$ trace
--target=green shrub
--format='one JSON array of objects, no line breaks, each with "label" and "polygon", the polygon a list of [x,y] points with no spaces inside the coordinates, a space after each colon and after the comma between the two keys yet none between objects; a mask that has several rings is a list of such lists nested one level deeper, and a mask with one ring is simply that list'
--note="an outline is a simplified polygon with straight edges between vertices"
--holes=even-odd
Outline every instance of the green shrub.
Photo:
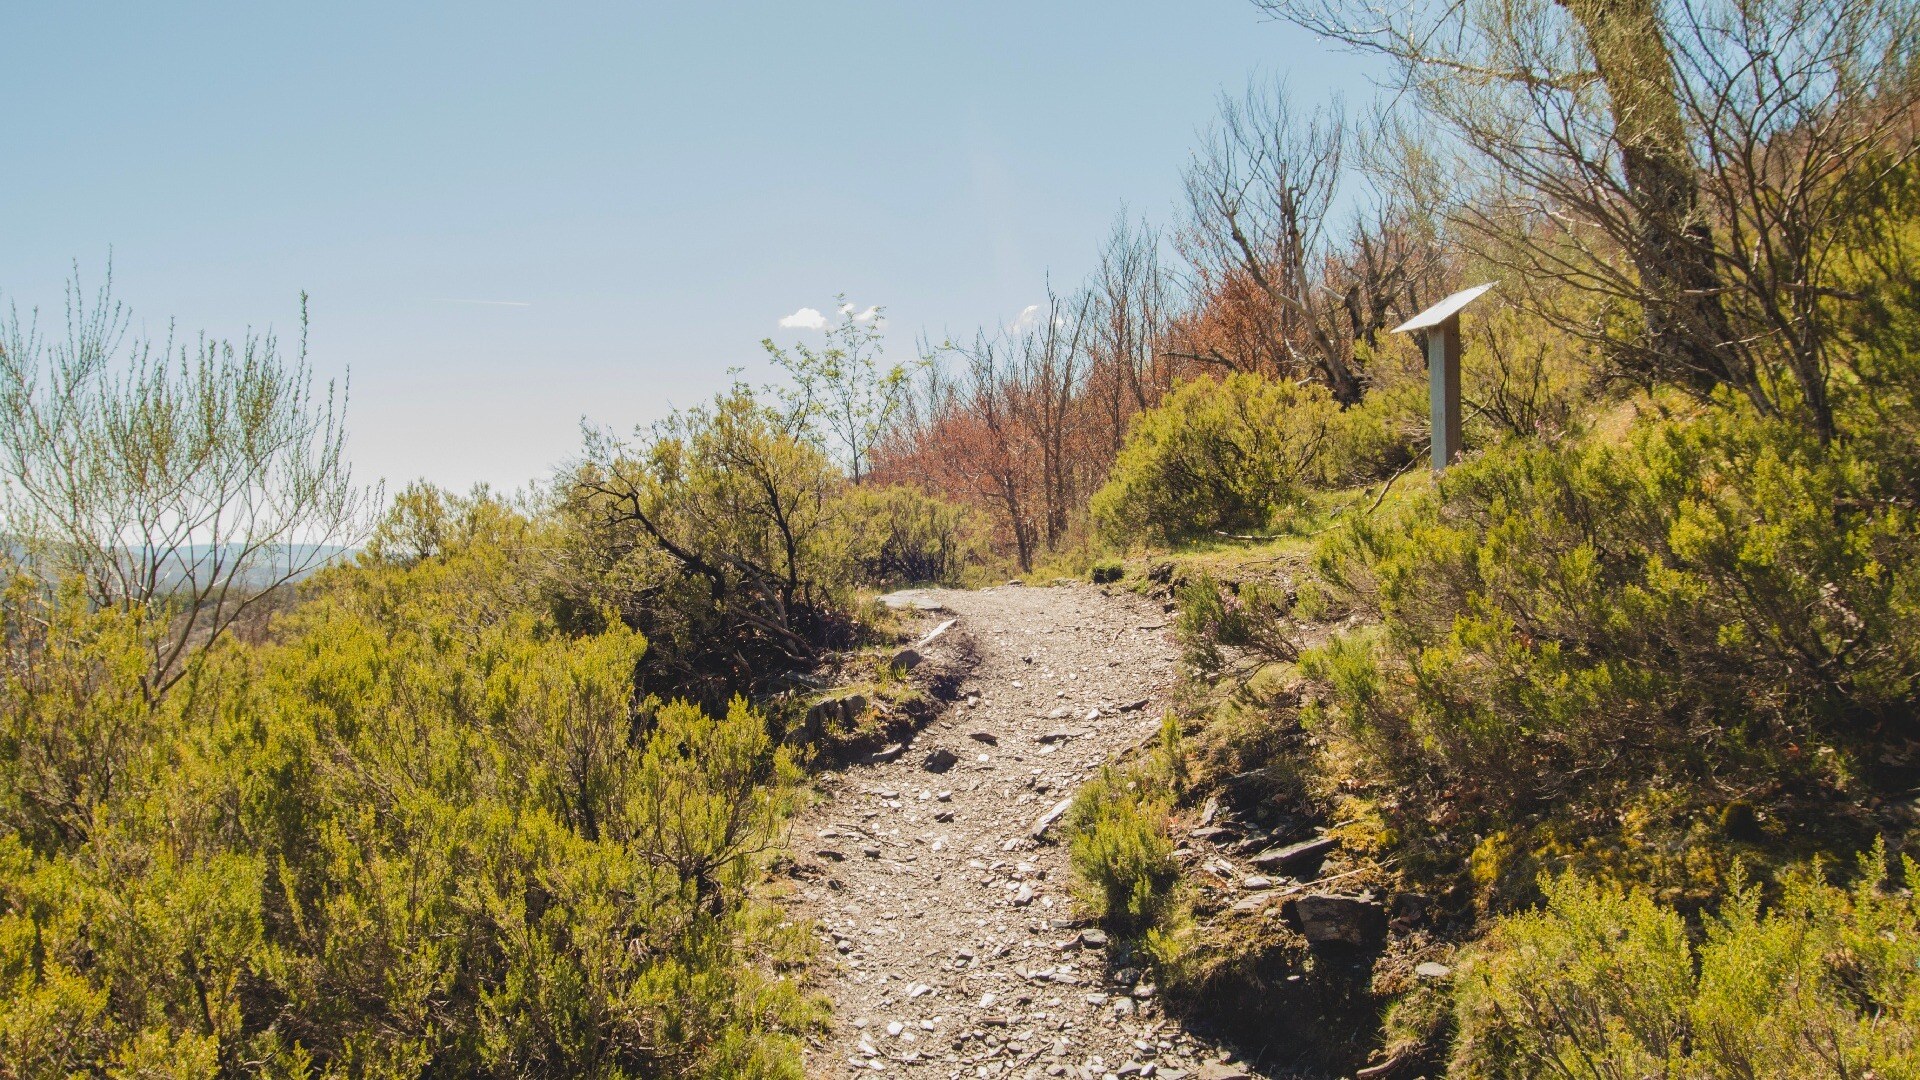
[{"label": "green shrub", "polygon": [[1168,805],[1163,795],[1155,795],[1142,780],[1109,766],[1079,790],[1069,817],[1070,861],[1079,882],[1079,896],[1096,918],[1118,933],[1141,934],[1155,927],[1170,910],[1179,873],[1167,827]]},{"label": "green shrub", "polygon": [[1764,911],[1757,888],[1738,889],[1705,925],[1704,939],[1695,945],[1681,916],[1644,893],[1563,876],[1545,884],[1545,909],[1500,920],[1459,978],[1451,1075],[1463,1078],[1582,1076],[1601,1078],[1684,1077],[1816,1078],[1913,1075],[1920,1066],[1920,910],[1911,893],[1917,874],[1908,862],[1905,889],[1882,888],[1877,857],[1857,887],[1846,891],[1821,882],[1818,867],[1788,875],[1779,904]]},{"label": "green shrub", "polygon": [[[1729,405],[1696,419],[1642,425],[1624,445],[1592,439],[1561,447],[1510,445],[1447,471],[1435,494],[1414,500],[1404,513],[1354,521],[1322,547],[1321,570],[1349,600],[1383,620],[1384,633],[1344,637],[1305,657],[1305,668],[1331,691],[1320,720],[1351,747],[1362,779],[1392,791],[1392,813],[1403,838],[1435,837],[1437,850],[1460,848],[1443,837],[1509,831],[1521,851],[1546,845],[1582,851],[1626,874],[1679,887],[1715,884],[1713,821],[1728,802],[1762,800],[1734,823],[1788,848],[1836,840],[1810,825],[1829,824],[1854,843],[1845,815],[1822,815],[1892,779],[1875,769],[1888,732],[1913,732],[1920,663],[1920,549],[1913,544],[1915,512],[1876,461],[1843,444],[1824,448],[1797,426]],[[1532,881],[1530,868],[1489,864],[1483,883]]]},{"label": "green shrub", "polygon": [[1250,580],[1227,585],[1202,571],[1181,587],[1177,595],[1179,612],[1175,628],[1185,663],[1204,677],[1217,678],[1228,670],[1234,656],[1245,655],[1257,661],[1292,661],[1299,655],[1290,615],[1293,606],[1286,594],[1274,585]]},{"label": "green shrub", "polygon": [[1331,428],[1331,436],[1317,475],[1322,482],[1333,484],[1359,484],[1386,478],[1419,461],[1427,452],[1430,425],[1428,387],[1423,371],[1413,371],[1375,383],[1360,401],[1337,413]]},{"label": "green shrub", "polygon": [[684,695],[718,709],[734,694],[770,691],[787,673],[814,666],[829,648],[850,643],[855,564],[838,511],[845,480],[801,422],[769,405],[742,384],[706,405],[675,414],[631,447],[596,438],[566,486],[568,524],[554,581],[567,628],[597,630],[609,609],[651,645],[642,673],[643,689],[665,695]]},{"label": "green shrub", "polygon": [[978,510],[934,497],[911,485],[899,484],[883,488],[861,486],[852,488],[839,499],[836,507],[847,533],[847,546],[863,581],[873,584],[922,584],[959,585],[963,571],[985,558],[986,523]]},{"label": "green shrub", "polygon": [[375,527],[362,551],[362,558],[407,565],[430,559],[443,559],[482,544],[500,546],[524,539],[532,524],[482,483],[464,497],[418,480],[398,493]]},{"label": "green shrub", "polygon": [[1196,379],[1181,383],[1155,408],[1137,415],[1105,486],[1093,498],[1090,509],[1100,533],[1117,544],[1141,540],[1166,542],[1215,530],[1263,528],[1273,513],[1294,499],[1302,486],[1317,477],[1340,409],[1319,386],[1276,381],[1238,372],[1222,380]]},{"label": "green shrub", "polygon": [[216,647],[180,692],[149,708],[138,689],[153,632],[137,618],[22,585],[6,594],[0,710],[0,1075],[420,1076],[799,1076],[799,1040],[820,1021],[821,1007],[784,972],[807,955],[807,936],[747,895],[790,804],[798,773],[759,713],[738,700],[722,711],[636,700],[633,678],[647,642],[615,620],[595,634],[562,633],[531,581],[546,552],[478,539],[324,572],[264,641]]}]

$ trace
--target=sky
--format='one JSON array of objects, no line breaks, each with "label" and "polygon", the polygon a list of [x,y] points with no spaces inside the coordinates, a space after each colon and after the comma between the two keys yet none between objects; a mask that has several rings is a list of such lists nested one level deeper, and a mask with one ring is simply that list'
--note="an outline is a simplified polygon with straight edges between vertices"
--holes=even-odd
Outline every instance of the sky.
[{"label": "sky", "polygon": [[91,284],[112,264],[115,292],[149,333],[272,329],[292,338],[302,291],[310,295],[310,359],[321,377],[350,381],[350,453],[359,479],[510,488],[545,479],[579,449],[581,422],[625,432],[718,392],[736,367],[762,378],[761,339],[818,340],[802,308],[831,313],[835,296],[884,309],[890,354],[910,357],[916,341],[1010,323],[1053,282],[1068,289],[1084,277],[1122,207],[1163,225],[1176,219],[1181,170],[1224,92],[1240,93],[1251,80],[1284,78],[1298,97],[1366,90],[1355,60],[1261,15],[1249,0],[787,3],[82,3],[12,0],[0,21],[0,300],[62,320],[62,288],[75,266]]}]

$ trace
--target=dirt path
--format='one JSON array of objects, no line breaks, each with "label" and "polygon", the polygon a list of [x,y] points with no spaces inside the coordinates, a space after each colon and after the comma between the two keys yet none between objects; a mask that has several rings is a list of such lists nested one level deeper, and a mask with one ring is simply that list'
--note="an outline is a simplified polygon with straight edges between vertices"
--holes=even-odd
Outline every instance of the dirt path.
[{"label": "dirt path", "polygon": [[1059,826],[1035,827],[1103,763],[1153,735],[1175,673],[1175,653],[1161,608],[1136,597],[1084,585],[919,592],[928,629],[952,617],[952,634],[970,636],[978,661],[956,702],[892,759],[821,778],[822,800],[794,826],[793,856],[816,869],[800,887],[800,914],[815,921],[826,947],[820,973],[835,1007],[833,1033],[808,1056],[809,1076],[889,1071],[927,1077],[1183,1077],[1213,1080],[1247,1075],[1161,1014],[1152,984],[1112,965],[1104,937],[1078,917],[1070,897],[1071,875]]}]

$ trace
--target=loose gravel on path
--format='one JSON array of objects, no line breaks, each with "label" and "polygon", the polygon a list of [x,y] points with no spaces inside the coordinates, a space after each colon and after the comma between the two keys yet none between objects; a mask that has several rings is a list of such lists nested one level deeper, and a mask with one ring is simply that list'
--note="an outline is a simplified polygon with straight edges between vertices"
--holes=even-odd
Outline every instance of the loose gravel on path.
[{"label": "loose gravel on path", "polygon": [[893,758],[821,777],[821,799],[795,822],[791,851],[801,867],[797,914],[815,923],[824,945],[818,976],[834,1005],[833,1031],[808,1057],[809,1076],[890,1073],[930,1077],[1155,1077],[1218,1080],[1249,1075],[1221,1059],[1230,1057],[1163,1016],[1150,978],[1111,965],[1106,940],[1074,910],[1067,854],[1058,823],[1039,828],[1097,768],[1154,735],[1177,670],[1167,614],[1146,599],[1084,585],[916,592],[928,629],[952,617],[954,634],[970,636],[977,660],[956,701]]}]

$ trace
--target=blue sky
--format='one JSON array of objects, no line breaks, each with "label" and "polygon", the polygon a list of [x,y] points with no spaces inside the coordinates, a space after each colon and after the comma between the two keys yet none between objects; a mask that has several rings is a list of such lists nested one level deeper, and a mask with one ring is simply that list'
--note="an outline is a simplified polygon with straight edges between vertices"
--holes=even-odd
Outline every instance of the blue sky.
[{"label": "blue sky", "polygon": [[59,317],[61,284],[74,260],[96,278],[112,249],[117,293],[150,329],[292,328],[300,290],[311,293],[313,362],[324,375],[352,374],[352,454],[362,477],[515,486],[544,476],[577,448],[579,420],[626,429],[715,392],[736,365],[759,371],[760,338],[799,339],[776,322],[804,305],[827,310],[835,293],[888,309],[890,348],[905,356],[915,339],[1005,322],[1041,296],[1047,276],[1066,287],[1083,277],[1122,204],[1159,223],[1174,217],[1181,168],[1222,91],[1239,92],[1251,78],[1285,77],[1298,95],[1365,92],[1353,59],[1262,17],[1247,0],[922,4],[22,3],[0,13],[0,298]]}]

